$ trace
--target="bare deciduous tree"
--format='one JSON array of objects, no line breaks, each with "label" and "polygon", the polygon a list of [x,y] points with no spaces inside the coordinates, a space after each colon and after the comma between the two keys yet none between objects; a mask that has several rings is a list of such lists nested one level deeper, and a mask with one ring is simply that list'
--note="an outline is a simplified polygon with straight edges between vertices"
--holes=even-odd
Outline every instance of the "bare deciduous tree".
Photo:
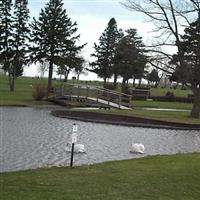
[{"label": "bare deciduous tree", "polygon": [[[156,55],[156,62],[160,56],[159,62],[162,63],[165,59],[165,65],[167,60],[171,60],[173,54],[175,53],[174,50],[177,52],[177,56],[178,60],[176,68],[173,68],[173,66],[168,65],[168,68],[163,69],[169,73],[171,73],[178,68],[184,69],[185,64],[183,58],[184,53],[182,50],[182,41],[181,37],[183,34],[183,30],[187,27],[189,27],[191,23],[197,19],[200,19],[200,0],[186,0],[182,1],[178,0],[127,0],[123,5],[127,8],[136,12],[142,13],[146,16],[149,21],[153,23],[155,27],[154,31],[156,34],[154,41],[151,46],[149,44],[149,50],[152,54],[154,56]],[[194,99],[195,97],[193,108],[191,115],[193,117],[199,117],[199,113],[194,115],[193,109],[197,109],[196,101],[198,103],[198,96],[196,91],[200,89],[198,86],[188,82],[189,83],[194,94]],[[156,66],[154,62],[154,57],[150,59],[152,65]]]}]

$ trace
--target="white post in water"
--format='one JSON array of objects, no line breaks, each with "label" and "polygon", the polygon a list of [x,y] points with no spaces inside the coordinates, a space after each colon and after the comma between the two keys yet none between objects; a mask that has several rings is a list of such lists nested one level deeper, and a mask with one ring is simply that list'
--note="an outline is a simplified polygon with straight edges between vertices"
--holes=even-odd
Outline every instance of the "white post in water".
[{"label": "white post in water", "polygon": [[78,127],[76,123],[73,124],[72,137],[72,143],[71,154],[71,158],[70,167],[73,167],[73,159],[74,149],[74,145],[77,141],[77,135]]}]

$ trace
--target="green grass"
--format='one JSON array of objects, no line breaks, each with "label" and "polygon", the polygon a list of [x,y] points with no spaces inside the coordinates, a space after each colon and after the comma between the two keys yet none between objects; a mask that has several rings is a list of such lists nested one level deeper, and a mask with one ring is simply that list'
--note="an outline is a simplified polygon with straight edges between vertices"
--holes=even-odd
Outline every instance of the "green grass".
[{"label": "green grass", "polygon": [[188,89],[186,90],[182,90],[179,88],[175,89],[167,88],[163,88],[157,87],[159,88],[151,88],[150,93],[151,91],[151,96],[165,96],[168,91],[173,92],[176,98],[177,97],[186,97],[189,95],[187,94],[192,94],[192,91]]},{"label": "green grass", "polygon": [[138,110],[134,109],[136,110],[95,110],[93,111],[89,110],[87,111],[93,112],[104,113],[108,114],[112,114],[128,116],[139,117],[143,118],[159,120],[164,121],[174,122],[190,124],[200,124],[200,119],[191,118],[189,115],[190,115],[190,112],[186,112],[170,111],[161,111],[143,110]]},{"label": "green grass", "polygon": [[[0,105],[4,105],[11,106],[13,105],[18,106],[24,105],[28,106],[37,105],[47,105],[51,103],[44,101],[34,101],[32,97],[32,87],[29,85],[34,85],[38,83],[47,84],[47,79],[39,80],[34,78],[34,79],[26,77],[19,77],[16,82],[16,92],[10,92],[9,90],[8,81],[8,77],[4,76],[0,76]],[[147,118],[157,119],[166,121],[170,121],[187,123],[191,123],[200,124],[200,119],[194,119],[190,118],[188,112],[155,111],[135,110],[132,111],[118,110],[115,111],[98,111],[101,112],[106,112],[116,114],[124,115],[137,116]],[[147,101],[133,101],[132,104],[133,107],[150,107],[165,108],[188,109],[192,109],[192,104],[185,103],[169,102],[153,102]],[[61,82],[53,80],[53,84],[57,85]],[[97,82],[90,82],[90,84],[97,84]],[[73,80],[68,82],[70,83],[75,82]],[[77,80],[76,83],[81,83]]]},{"label": "green grass", "polygon": [[[28,77],[21,77],[17,78],[16,83],[16,88],[15,92],[11,92],[9,91],[8,78],[7,76],[0,75],[0,95],[1,93],[0,100],[0,105],[12,105],[19,106],[24,105],[28,106],[33,105],[50,104],[49,102],[45,101],[34,101],[32,97],[32,87],[30,87],[31,85],[33,86],[38,83],[42,83],[41,84],[47,85],[47,78],[41,79],[32,78]],[[84,81],[70,80],[66,83],[84,84],[93,85],[98,85],[98,86],[102,85],[102,82],[94,81]],[[57,80],[53,80],[53,85],[59,85],[62,83],[63,85],[63,82],[61,82]]]},{"label": "green grass", "polygon": [[157,199],[164,200],[197,200],[200,196],[200,153],[195,153],[193,154],[187,154],[167,156],[155,156],[123,161],[111,162],[90,166],[76,167],[72,169],[68,167],[43,169],[6,173],[1,174],[0,184],[1,182],[0,193],[1,200],[135,200],[153,200]]},{"label": "green grass", "polygon": [[16,82],[16,88],[15,92],[10,92],[9,89],[8,81],[8,77],[4,76],[0,76],[0,91],[1,95],[0,100],[0,105],[32,105],[43,104],[47,104],[48,102],[41,101],[41,102],[34,101],[32,97],[32,87],[29,85],[33,85],[33,86],[38,83],[47,84],[47,80],[46,79],[42,80],[33,79],[25,77],[19,77]]},{"label": "green grass", "polygon": [[131,101],[131,106],[136,107],[145,107],[160,108],[164,108],[181,109],[188,109],[188,110],[192,109],[192,105],[194,104],[188,103],[172,102],[167,102],[151,101],[133,101],[132,103]]}]

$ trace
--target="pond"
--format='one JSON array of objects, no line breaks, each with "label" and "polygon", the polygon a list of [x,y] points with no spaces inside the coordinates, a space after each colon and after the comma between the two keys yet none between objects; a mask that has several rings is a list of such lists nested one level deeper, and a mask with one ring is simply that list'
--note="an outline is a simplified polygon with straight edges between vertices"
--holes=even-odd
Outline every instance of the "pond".
[{"label": "pond", "polygon": [[[49,114],[52,109],[45,108],[41,109],[33,108],[5,107],[0,107],[0,172],[21,170],[56,165],[61,165],[68,166],[70,162],[70,153],[65,151],[67,142],[71,141],[72,126],[75,121],[73,120],[58,118]],[[74,164],[77,165],[90,164],[113,160],[118,160],[129,159],[143,156],[161,154],[170,154],[194,152],[200,152],[200,131],[187,131],[159,129],[142,128],[111,125],[91,123],[76,121],[78,125],[78,143],[84,144],[87,152],[83,154],[75,154],[74,159]],[[138,154],[130,153],[129,150],[132,142],[145,144],[145,154]]]}]

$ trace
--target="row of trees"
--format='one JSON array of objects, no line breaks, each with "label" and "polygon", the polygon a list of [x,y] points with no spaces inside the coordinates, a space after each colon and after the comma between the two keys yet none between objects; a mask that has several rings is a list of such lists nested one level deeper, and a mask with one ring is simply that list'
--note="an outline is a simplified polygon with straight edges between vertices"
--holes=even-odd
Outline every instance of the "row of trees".
[{"label": "row of trees", "polygon": [[[123,90],[130,78],[136,79],[142,77],[148,63],[160,70],[172,75],[180,82],[184,82],[190,86],[194,94],[194,103],[191,115],[193,117],[199,118],[200,112],[200,4],[199,0],[187,0],[183,1],[175,0],[126,0],[125,6],[129,9],[144,14],[151,22],[155,24],[155,32],[157,34],[151,45],[144,47],[142,40],[137,34],[137,30],[131,29],[124,32],[117,28],[117,24],[114,18],[111,19],[107,27],[101,36],[98,44],[95,44],[95,51],[92,55],[94,60],[91,64],[93,72],[97,73],[99,77],[103,78],[105,83],[108,78],[114,76],[114,86],[116,86],[117,79],[120,75],[123,79]],[[80,67],[84,60],[79,54],[84,45],[77,45],[80,36],[77,32],[77,24],[72,22],[63,8],[63,0],[50,0],[41,11],[37,20],[35,17],[29,25],[29,19],[28,0],[0,0],[0,62],[3,66],[3,68],[9,75],[10,90],[14,91],[16,77],[22,74],[24,64],[45,61],[49,63],[49,68],[48,91],[51,91],[51,82],[54,65],[59,65],[61,73],[65,73],[67,78],[68,72],[76,65]],[[174,56],[171,52],[165,50],[171,46],[177,48],[177,52]],[[181,27],[185,27],[184,34]]]},{"label": "row of trees", "polygon": [[51,91],[53,69],[54,65],[57,65],[63,73],[67,73],[67,71],[77,65],[76,71],[80,70],[84,59],[79,54],[84,45],[77,45],[80,36],[77,32],[77,22],[73,23],[67,14],[65,8],[64,10],[62,0],[50,0],[41,11],[37,20],[35,17],[29,25],[29,19],[28,0],[15,0],[13,5],[12,0],[0,0],[0,52],[0,62],[3,66],[3,68],[9,75],[10,90],[14,92],[16,77],[22,75],[24,65],[29,63],[44,62],[48,62],[49,66],[48,87],[48,91]]},{"label": "row of trees", "polygon": [[142,39],[137,33],[137,29],[129,29],[124,32],[120,29],[117,28],[116,20],[113,17],[109,22],[106,28],[100,37],[97,45],[96,42],[94,46],[95,52],[91,55],[96,59],[91,63],[92,69],[91,71],[96,73],[99,77],[103,78],[105,84],[109,78],[114,77],[114,88],[116,88],[117,79],[119,76],[123,78],[122,85],[122,91],[125,91],[128,80],[132,78],[135,79],[141,79],[143,76],[145,71],[147,60],[146,52],[143,44]]},{"label": "row of trees", "polygon": [[159,82],[161,78],[158,74],[158,70],[154,69],[150,72],[147,71],[148,61],[148,52],[143,44],[142,39],[137,33],[137,29],[129,29],[124,32],[120,29],[117,28],[117,23],[115,19],[111,18],[106,28],[100,37],[97,45],[95,42],[94,47],[95,53],[92,54],[93,57],[95,57],[95,61],[91,62],[92,70],[89,71],[95,72],[100,78],[103,78],[105,85],[112,76],[114,79],[113,84],[113,88],[116,88],[117,78],[122,76],[122,89],[125,93],[127,86],[128,80],[133,78],[133,86],[135,86],[135,80],[138,79],[140,84],[142,78],[148,79],[148,82],[154,83],[155,87],[157,87]]},{"label": "row of trees", "polygon": [[[199,118],[200,116],[200,4],[199,0],[186,0],[181,2],[178,0],[126,0],[125,6],[130,10],[144,14],[151,23],[154,23],[155,29],[154,31],[156,35],[152,43],[144,48],[141,38],[137,36],[137,31],[134,29],[129,29],[124,33],[120,30],[117,29],[117,25],[115,20],[111,19],[107,27],[99,39],[99,45],[95,44],[95,53],[91,55],[97,59],[91,63],[93,68],[93,72],[97,73],[99,77],[103,78],[105,83],[108,78],[114,76],[114,87],[116,84],[116,80],[119,75],[123,78],[122,84],[125,89],[125,83],[131,78],[141,78],[145,71],[146,64],[148,63],[152,66],[166,73],[172,77],[176,77],[176,80],[189,86],[192,90],[194,94],[194,102],[191,114],[192,117]],[[172,51],[165,51],[171,47],[176,47],[177,53],[173,55]],[[150,80],[156,72],[155,70],[146,77]],[[186,27],[183,33],[182,27]],[[146,56],[148,52],[148,57]]]}]

